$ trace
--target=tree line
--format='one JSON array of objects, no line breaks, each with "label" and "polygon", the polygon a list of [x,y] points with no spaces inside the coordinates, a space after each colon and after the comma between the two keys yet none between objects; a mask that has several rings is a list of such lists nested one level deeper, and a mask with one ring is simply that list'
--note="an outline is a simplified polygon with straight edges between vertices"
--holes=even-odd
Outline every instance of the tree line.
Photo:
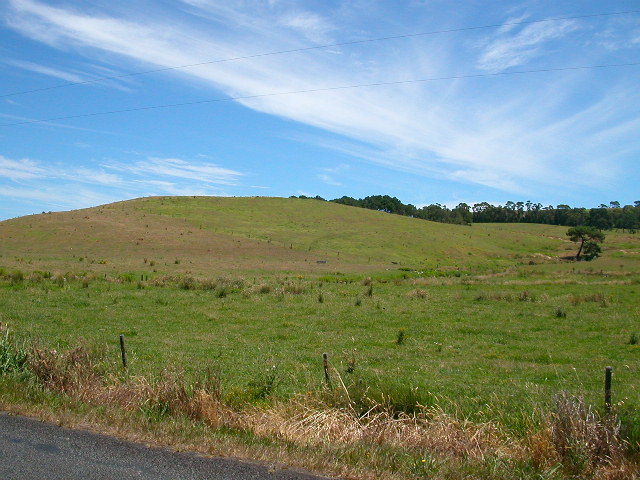
[{"label": "tree line", "polygon": [[[466,225],[473,223],[534,223],[567,226],[589,226],[601,230],[621,229],[634,233],[640,228],[640,201],[635,201],[633,205],[622,205],[615,200],[607,204],[602,204],[595,208],[572,207],[562,204],[555,207],[529,201],[523,202],[508,201],[503,205],[493,205],[486,202],[477,203],[471,206],[465,203],[458,204],[454,209],[437,203],[419,208],[411,204],[405,204],[397,198],[386,195],[375,195],[357,199],[346,196],[328,201],[336,203],[439,222]],[[327,201],[319,196],[311,197],[301,195],[293,198],[313,199]]]}]

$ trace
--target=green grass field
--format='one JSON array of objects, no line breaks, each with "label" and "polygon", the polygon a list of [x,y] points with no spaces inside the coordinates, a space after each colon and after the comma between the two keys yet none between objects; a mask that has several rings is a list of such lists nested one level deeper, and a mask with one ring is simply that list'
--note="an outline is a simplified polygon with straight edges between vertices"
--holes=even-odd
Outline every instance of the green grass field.
[{"label": "green grass field", "polygon": [[587,402],[602,408],[605,365],[614,367],[613,401],[620,412],[634,412],[640,405],[640,237],[619,232],[608,232],[602,257],[592,262],[573,263],[558,259],[577,250],[565,237],[566,228],[540,225],[483,224],[466,227],[441,224],[311,200],[251,198],[146,198],[82,211],[37,215],[0,223],[1,304],[0,321],[19,336],[38,340],[43,345],[61,350],[77,345],[80,338],[106,347],[114,363],[119,360],[118,334],[126,335],[132,375],[155,375],[168,365],[196,378],[208,369],[219,372],[225,397],[230,403],[259,400],[261,387],[273,398],[283,399],[323,388],[322,352],[329,354],[333,382],[343,381],[355,399],[359,395],[393,403],[396,409],[409,412],[417,403],[479,422],[497,421],[514,435],[526,435],[537,409],[550,409],[554,396],[562,389],[585,397]]}]

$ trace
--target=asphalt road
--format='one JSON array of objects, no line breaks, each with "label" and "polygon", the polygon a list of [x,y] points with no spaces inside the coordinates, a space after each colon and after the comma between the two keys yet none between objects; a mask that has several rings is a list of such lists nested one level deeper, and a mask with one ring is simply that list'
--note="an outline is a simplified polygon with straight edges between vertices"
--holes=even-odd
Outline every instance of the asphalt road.
[{"label": "asphalt road", "polygon": [[210,458],[191,453],[178,453],[162,448],[154,448],[86,431],[69,429],[31,419],[0,412],[0,480],[96,480],[101,479],[116,480],[133,479],[166,480],[216,479],[233,480],[321,480],[321,477],[276,467],[272,467],[225,458]]}]

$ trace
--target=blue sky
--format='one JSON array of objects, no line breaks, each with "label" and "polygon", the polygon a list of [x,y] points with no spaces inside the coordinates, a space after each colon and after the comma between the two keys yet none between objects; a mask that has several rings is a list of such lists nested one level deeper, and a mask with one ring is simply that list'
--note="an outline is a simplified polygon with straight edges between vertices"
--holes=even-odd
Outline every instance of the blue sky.
[{"label": "blue sky", "polygon": [[[616,200],[626,205],[640,199],[640,66],[577,68],[640,62],[640,12],[617,15],[588,15],[640,10],[637,1],[478,1],[408,0],[404,1],[188,0],[47,0],[4,0],[0,6],[0,219],[45,211],[67,210],[149,195],[289,196],[301,194],[328,198],[389,194],[414,205],[520,201],[590,207]],[[137,75],[128,74],[198,63],[202,65]]]}]

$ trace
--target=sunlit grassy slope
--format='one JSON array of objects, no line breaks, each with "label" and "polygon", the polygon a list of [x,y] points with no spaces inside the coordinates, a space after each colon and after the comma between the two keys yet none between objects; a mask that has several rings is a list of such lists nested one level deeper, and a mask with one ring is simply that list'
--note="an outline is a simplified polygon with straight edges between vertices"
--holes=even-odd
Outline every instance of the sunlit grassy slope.
[{"label": "sunlit grassy slope", "polygon": [[540,225],[475,225],[471,227],[442,224],[315,200],[275,198],[162,197],[131,200],[83,210],[36,215],[0,222],[0,262],[7,268],[27,263],[36,268],[67,270],[76,261],[74,268],[98,271],[148,271],[151,265],[157,272],[178,272],[198,274],[235,271],[370,272],[401,268],[450,270],[455,269],[479,271],[504,268],[515,263],[563,255],[574,247],[563,238],[566,228]]},{"label": "sunlit grassy slope", "polygon": [[[612,365],[616,373],[616,401],[633,408],[640,404],[638,377],[640,235],[608,231],[602,257],[592,262],[571,262],[559,260],[576,252],[576,245],[566,240],[566,227],[523,224],[478,224],[468,227],[442,224],[313,200],[269,198],[164,198],[139,199],[79,211],[36,215],[0,223],[0,323],[20,334],[61,350],[74,346],[80,337],[98,345],[109,342],[112,359],[117,357],[117,335],[125,333],[131,349],[130,372],[150,374],[168,365],[193,373],[211,366],[220,370],[228,397],[248,394],[267,368],[278,365],[278,396],[305,392],[322,384],[321,355],[327,351],[335,368],[353,385],[382,385],[381,389],[418,389],[422,405],[435,404],[486,420],[500,419],[517,430],[519,421],[564,389],[583,394],[594,404],[601,403],[603,367]],[[407,339],[397,341],[401,330]]]}]

